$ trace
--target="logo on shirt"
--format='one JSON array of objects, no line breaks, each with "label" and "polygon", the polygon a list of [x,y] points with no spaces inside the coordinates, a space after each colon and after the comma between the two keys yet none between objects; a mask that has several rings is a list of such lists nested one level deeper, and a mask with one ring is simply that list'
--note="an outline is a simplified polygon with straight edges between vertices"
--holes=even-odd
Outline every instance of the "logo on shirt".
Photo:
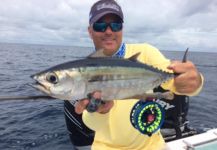
[{"label": "logo on shirt", "polygon": [[164,101],[162,101],[158,99],[155,101],[162,106],[165,110],[168,110],[175,107],[175,106],[168,103]]}]

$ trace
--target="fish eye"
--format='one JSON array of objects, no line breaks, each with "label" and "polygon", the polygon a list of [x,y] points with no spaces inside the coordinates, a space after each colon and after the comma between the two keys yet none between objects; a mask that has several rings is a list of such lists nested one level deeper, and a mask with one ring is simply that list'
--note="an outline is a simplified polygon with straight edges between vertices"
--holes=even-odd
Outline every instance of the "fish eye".
[{"label": "fish eye", "polygon": [[53,84],[59,83],[58,82],[58,78],[56,74],[54,73],[49,73],[48,75],[47,73],[46,79],[47,81]]}]

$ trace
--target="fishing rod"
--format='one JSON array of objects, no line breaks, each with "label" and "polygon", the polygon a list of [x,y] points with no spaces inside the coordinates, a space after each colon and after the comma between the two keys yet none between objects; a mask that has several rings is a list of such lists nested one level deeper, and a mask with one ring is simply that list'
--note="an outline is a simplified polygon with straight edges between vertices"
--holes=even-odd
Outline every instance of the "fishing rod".
[{"label": "fishing rod", "polygon": [[32,99],[30,100],[42,99],[46,100],[57,99],[50,96],[42,95],[35,95],[33,96],[0,96],[0,101],[9,100],[29,100]]}]

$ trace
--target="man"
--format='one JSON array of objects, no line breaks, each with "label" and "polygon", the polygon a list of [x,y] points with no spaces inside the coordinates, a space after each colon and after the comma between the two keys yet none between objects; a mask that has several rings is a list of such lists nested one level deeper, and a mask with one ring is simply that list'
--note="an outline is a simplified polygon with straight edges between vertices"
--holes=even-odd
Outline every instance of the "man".
[{"label": "man", "polygon": [[[203,81],[202,82],[202,77],[195,67],[193,63],[189,61],[183,63],[179,61],[171,62],[167,59],[154,47],[148,44],[126,44],[122,42],[124,17],[120,6],[113,0],[102,0],[95,3],[92,7],[90,13],[88,32],[94,44],[96,51],[103,49],[105,54],[105,55],[113,57],[128,58],[136,53],[140,52],[139,61],[153,66],[163,70],[169,70],[179,75],[172,80],[161,85],[162,89],[168,90],[179,95],[187,95],[192,96],[196,94],[201,90]],[[85,124],[91,129],[95,131],[95,135],[92,149],[107,149],[105,150],[114,149],[159,149],[163,148],[165,143],[159,131],[150,137],[149,137],[138,132],[130,123],[129,114],[132,108],[138,100],[134,99],[126,101],[120,101],[116,100],[107,102],[99,107],[95,113],[89,113],[85,110],[89,102],[89,99],[85,99],[78,101],[75,105],[75,112],[79,114],[83,113],[82,117]],[[84,129],[84,124],[78,123],[72,115],[71,119],[78,124],[77,128]],[[96,98],[101,98],[100,92],[95,92],[91,95]],[[87,131],[84,135],[85,138],[91,137],[91,132]],[[89,148],[87,147],[77,147],[80,148]],[[76,143],[74,145],[82,146]],[[93,141],[89,141],[90,144]],[[66,112],[70,110],[67,109]],[[73,133],[71,135],[72,138]],[[76,140],[75,136],[74,140]]]}]

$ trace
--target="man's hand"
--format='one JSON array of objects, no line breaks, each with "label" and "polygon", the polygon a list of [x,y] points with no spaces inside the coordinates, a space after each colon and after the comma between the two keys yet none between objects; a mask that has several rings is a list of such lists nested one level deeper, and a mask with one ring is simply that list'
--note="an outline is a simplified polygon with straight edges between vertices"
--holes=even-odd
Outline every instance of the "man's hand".
[{"label": "man's hand", "polygon": [[[89,103],[89,99],[81,99],[83,100],[79,100],[75,105],[75,112],[78,114],[82,114],[83,112],[86,108]],[[105,102],[106,103],[100,105],[97,110],[96,112],[103,114],[108,113],[113,106],[114,102],[113,104],[113,101],[109,101]],[[92,95],[95,99],[101,99],[101,93],[99,92],[93,92]]]},{"label": "man's hand", "polygon": [[184,63],[180,61],[173,61],[168,67],[168,69],[172,70],[177,75],[174,79],[174,84],[176,88],[177,92],[184,94],[190,94],[194,92],[199,88],[202,83],[201,75],[200,74],[194,64],[190,61],[184,62]]}]

